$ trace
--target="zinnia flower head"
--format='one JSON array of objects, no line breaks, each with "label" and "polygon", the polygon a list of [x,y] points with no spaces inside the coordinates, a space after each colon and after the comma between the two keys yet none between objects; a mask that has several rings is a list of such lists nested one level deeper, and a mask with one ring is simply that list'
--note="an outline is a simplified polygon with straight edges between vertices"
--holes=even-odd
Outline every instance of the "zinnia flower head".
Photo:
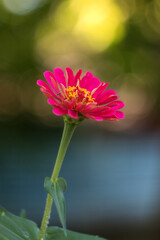
[{"label": "zinnia flower head", "polygon": [[124,107],[124,102],[117,100],[119,98],[114,90],[108,89],[107,91],[106,89],[109,83],[101,82],[98,78],[94,77],[92,73],[88,72],[81,78],[82,72],[81,68],[74,76],[72,69],[66,67],[66,77],[62,69],[56,68],[53,73],[49,71],[44,72],[44,75],[48,83],[38,79],[37,84],[41,87],[40,89],[48,99],[48,103],[53,107],[53,113],[56,115],[64,115],[69,116],[74,119],[78,119],[82,117],[87,118],[93,119],[98,121],[107,120],[118,120],[124,118],[124,113],[118,110]]}]

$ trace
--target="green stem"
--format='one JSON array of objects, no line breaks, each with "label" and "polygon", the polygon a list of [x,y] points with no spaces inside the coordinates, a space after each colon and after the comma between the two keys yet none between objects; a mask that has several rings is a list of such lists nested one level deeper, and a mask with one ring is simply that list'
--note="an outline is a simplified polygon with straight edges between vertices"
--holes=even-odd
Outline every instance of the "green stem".
[{"label": "green stem", "polygon": [[[72,136],[74,131],[76,127],[76,124],[67,122],[65,121],[63,133],[59,149],[56,161],[51,178],[52,182],[54,182],[57,178],[59,174],[63,161],[65,154]],[[45,233],[47,228],[50,216],[53,199],[51,195],[49,193],[47,196],[46,204],[42,221],[39,236],[39,240],[44,240]]]}]

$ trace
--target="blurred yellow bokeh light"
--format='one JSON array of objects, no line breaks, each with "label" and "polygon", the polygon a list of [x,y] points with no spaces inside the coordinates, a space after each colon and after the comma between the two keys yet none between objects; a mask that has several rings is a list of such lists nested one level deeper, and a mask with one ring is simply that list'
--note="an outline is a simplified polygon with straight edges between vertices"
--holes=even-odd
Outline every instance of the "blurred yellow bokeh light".
[{"label": "blurred yellow bokeh light", "polygon": [[124,34],[124,22],[125,18],[121,8],[114,0],[71,0],[61,4],[57,10],[54,18],[56,22],[57,26],[64,30],[69,31],[78,38],[82,45],[87,45],[87,49],[89,47],[94,50],[101,51],[108,47],[112,42],[116,41],[122,38]]},{"label": "blurred yellow bokeh light", "polygon": [[99,53],[105,50],[112,44],[121,40],[125,33],[125,22],[127,19],[125,10],[114,0],[67,0],[59,4],[56,10],[54,4],[50,11],[48,17],[42,21],[40,23],[35,36],[36,40],[36,54],[38,61],[43,62],[43,66],[52,66],[56,64],[66,65],[66,60],[69,65],[75,66],[75,62],[78,63],[82,63],[86,60],[84,56],[88,56],[93,53]]}]

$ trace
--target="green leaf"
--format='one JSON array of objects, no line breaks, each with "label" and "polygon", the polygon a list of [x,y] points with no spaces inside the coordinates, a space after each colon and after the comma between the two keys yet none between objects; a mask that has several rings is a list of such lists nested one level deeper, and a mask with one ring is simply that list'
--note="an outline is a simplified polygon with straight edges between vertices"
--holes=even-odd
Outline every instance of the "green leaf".
[{"label": "green leaf", "polygon": [[0,240],[38,240],[38,234],[39,230],[36,224],[33,222],[29,220],[25,219],[21,217],[16,216],[6,211],[4,208],[0,207]]},{"label": "green leaf", "polygon": [[94,236],[86,234],[79,233],[67,230],[67,236],[64,235],[63,229],[62,229],[58,227],[50,227],[47,229],[47,233],[45,239],[46,240],[106,240],[103,238],[101,238],[97,236]]},{"label": "green leaf", "polygon": [[56,178],[58,179],[54,182],[52,182],[50,178],[47,177],[45,178],[44,187],[46,190],[53,198],[60,220],[66,234],[66,217],[65,204],[64,193],[66,190],[67,186],[65,180],[62,178]]},{"label": "green leaf", "polygon": [[25,218],[26,218],[26,210],[24,209],[22,209],[20,213],[20,217]]}]

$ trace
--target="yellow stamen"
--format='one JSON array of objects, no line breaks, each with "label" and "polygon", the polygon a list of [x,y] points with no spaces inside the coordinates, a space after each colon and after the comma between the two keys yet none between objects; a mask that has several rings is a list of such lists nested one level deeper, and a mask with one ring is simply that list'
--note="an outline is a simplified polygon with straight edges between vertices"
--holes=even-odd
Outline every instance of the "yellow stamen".
[{"label": "yellow stamen", "polygon": [[91,92],[84,88],[80,88],[79,86],[75,86],[77,87],[73,86],[73,87],[69,86],[69,87],[65,89],[66,93],[65,95],[66,95],[67,100],[72,101],[74,99],[77,101],[75,102],[80,102],[87,103],[94,102],[95,98],[92,97]]}]

